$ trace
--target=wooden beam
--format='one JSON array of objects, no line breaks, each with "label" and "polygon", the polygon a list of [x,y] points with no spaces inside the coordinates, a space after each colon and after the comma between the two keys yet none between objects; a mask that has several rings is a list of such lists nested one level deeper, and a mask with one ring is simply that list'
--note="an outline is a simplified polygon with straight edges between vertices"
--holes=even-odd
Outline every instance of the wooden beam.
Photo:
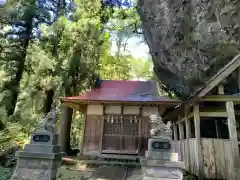
[{"label": "wooden beam", "polygon": [[215,121],[216,133],[217,138],[219,138],[219,132],[218,121],[217,120],[213,120]]},{"label": "wooden beam", "polygon": [[219,86],[218,84],[218,94],[220,95],[224,95],[224,87],[221,83]]},{"label": "wooden beam", "polygon": [[[205,86],[194,93],[188,100],[181,103],[179,107],[172,112],[168,113],[166,116],[166,118],[172,118],[173,116],[175,117],[183,113],[183,109],[191,106],[195,103],[199,101],[215,101],[217,100],[215,99],[209,98],[211,99],[207,99],[207,97],[204,97],[205,95],[220,83],[227,77],[235,70],[240,66],[240,54],[236,56],[228,63],[228,64],[217,73],[207,82]],[[217,101],[226,101],[231,99],[218,99]],[[240,95],[239,98],[236,100],[234,101],[240,101]]]},{"label": "wooden beam", "polygon": [[240,67],[238,67],[237,70],[237,80],[238,88],[238,92],[240,92]]},{"label": "wooden beam", "polygon": [[102,152],[103,137],[104,133],[104,114],[100,120],[99,118],[100,122],[100,126],[99,129],[100,127],[100,131],[99,146],[99,151]]},{"label": "wooden beam", "polygon": [[[141,105],[139,110],[140,114],[139,123],[138,129],[139,127],[138,141],[138,152],[141,153],[143,145],[142,144],[142,121],[143,115],[142,111],[142,107]],[[150,131],[150,129],[147,130]]]},{"label": "wooden beam", "polygon": [[66,153],[69,147],[70,143],[70,135],[72,119],[72,115],[73,109],[72,109],[69,107],[65,106],[61,106],[61,112],[62,110],[61,119],[59,125],[60,126],[59,133],[59,143],[61,147],[61,152],[62,152]]},{"label": "wooden beam", "polygon": [[173,107],[180,104],[182,102],[179,100],[173,100],[155,101],[123,101],[125,102],[118,100],[90,100],[92,101],[87,100],[83,100],[75,99],[67,100],[63,98],[60,98],[62,103],[70,102],[78,104],[103,104],[114,105],[118,104],[131,105],[145,105],[154,106],[159,105],[163,106],[167,108]]},{"label": "wooden beam", "polygon": [[81,140],[80,149],[80,153],[83,154],[84,143],[85,139],[85,132],[87,117],[87,111],[84,112],[83,121],[83,128]]},{"label": "wooden beam", "polygon": [[[228,117],[228,115],[226,111],[226,108],[210,108],[212,109],[206,108],[201,108],[199,114],[200,112],[200,117]],[[187,118],[192,118],[194,115],[194,113],[189,113],[191,114],[188,114]],[[240,111],[235,111],[236,116],[237,115],[240,115]],[[184,119],[181,119],[181,121],[184,121]]]},{"label": "wooden beam", "polygon": [[179,134],[180,140],[183,140],[184,138],[184,133],[183,122],[180,122],[178,128],[179,126]]},{"label": "wooden beam", "polygon": [[[227,113],[225,112],[199,112],[199,116],[202,117],[227,117]],[[189,119],[193,117],[194,115],[194,113],[190,113],[187,117]]]},{"label": "wooden beam", "polygon": [[203,173],[204,175],[203,170],[204,170],[203,167],[204,167],[203,164],[203,160],[201,144],[200,126],[200,121],[199,106],[200,105],[196,104],[193,106],[194,116],[195,131],[196,145],[196,154],[198,161],[196,161],[197,163],[198,172],[197,170],[198,179],[201,180],[203,179]]},{"label": "wooden beam", "polygon": [[225,112],[200,112],[200,117],[227,117],[227,113]]},{"label": "wooden beam", "polygon": [[[79,105],[75,103],[67,102],[65,102],[60,105],[65,106],[72,108],[74,110],[79,109]],[[81,109],[80,108],[80,110],[81,110]]]},{"label": "wooden beam", "polygon": [[[188,142],[187,149],[189,153],[191,150],[189,144],[189,140],[191,137],[191,130],[190,121],[187,117],[188,110],[187,112],[185,109],[185,113],[184,120],[185,125],[186,129],[185,127],[186,133],[186,138]],[[189,154],[187,154],[188,158],[183,160],[186,161],[187,161],[187,162],[190,166],[191,162],[191,159]]]},{"label": "wooden beam", "polygon": [[234,110],[234,105],[232,101],[227,101],[226,104],[226,108],[228,115],[228,124],[229,136],[231,140],[232,146],[232,152],[234,163],[234,167],[237,168],[239,167],[239,151],[238,142],[237,133],[236,122]]},{"label": "wooden beam", "polygon": [[237,55],[223,68],[208,81],[205,87],[201,89],[197,96],[199,97],[203,97],[204,96],[223,80],[227,77],[240,66],[240,55]]},{"label": "wooden beam", "polygon": [[190,121],[185,115],[185,119],[184,117],[185,121],[186,131],[186,139],[190,139],[191,137],[191,130],[190,125]]},{"label": "wooden beam", "polygon": [[225,102],[227,101],[240,102],[240,95],[210,95],[208,96],[202,97],[200,100],[200,102],[205,102],[203,101],[210,102]]},{"label": "wooden beam", "polygon": [[[179,122],[178,126],[179,130],[179,134],[180,146],[180,155],[181,159],[179,160],[184,161],[183,154],[184,153],[183,150],[183,145],[182,141],[184,138],[184,132],[183,123],[185,122]],[[180,121],[180,116],[179,119]]]},{"label": "wooden beam", "polygon": [[177,126],[175,121],[173,121],[173,130],[174,136],[174,140],[178,140],[177,135]]}]

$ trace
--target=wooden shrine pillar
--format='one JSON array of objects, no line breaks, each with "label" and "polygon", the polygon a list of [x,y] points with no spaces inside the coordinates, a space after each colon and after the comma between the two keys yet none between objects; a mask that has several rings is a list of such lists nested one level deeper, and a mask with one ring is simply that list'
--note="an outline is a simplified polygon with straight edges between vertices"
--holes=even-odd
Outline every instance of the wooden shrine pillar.
[{"label": "wooden shrine pillar", "polygon": [[174,136],[174,140],[178,140],[177,133],[177,125],[175,121],[173,119],[173,130]]},{"label": "wooden shrine pillar", "polygon": [[184,139],[184,131],[183,124],[184,122],[179,121],[179,139],[182,140]]},{"label": "wooden shrine pillar", "polygon": [[70,148],[70,134],[72,119],[73,109],[69,107],[65,106],[61,106],[62,114],[62,118],[61,116],[59,127],[60,125],[59,132],[59,143],[61,147],[61,152],[67,153],[67,152]]},{"label": "wooden shrine pillar", "polygon": [[190,121],[185,114],[184,120],[186,128],[186,139],[190,140],[189,139],[191,138],[191,134]]},{"label": "wooden shrine pillar", "polygon": [[184,161],[184,157],[183,159],[184,153],[185,153],[183,149],[184,145],[183,143],[185,142],[183,142],[184,136],[184,132],[183,123],[185,122],[181,122],[180,117],[178,117],[179,123],[178,124],[179,132],[180,146],[180,160],[183,161]]},{"label": "wooden shrine pillar", "polygon": [[[232,147],[232,153],[233,157],[234,165],[235,168],[239,168],[239,153],[238,140],[237,135],[236,122],[234,109],[234,105],[232,101],[227,101],[226,104],[226,108],[228,116],[227,121],[228,121],[228,125],[229,135],[231,141]],[[231,177],[231,179],[235,179],[235,177]],[[235,172],[234,173],[235,175]]]},{"label": "wooden shrine pillar", "polygon": [[195,104],[193,107],[194,119],[195,130],[196,146],[197,165],[198,170],[197,173],[198,179],[201,180],[203,179],[203,172],[204,168],[203,163],[203,158],[201,145],[201,141],[200,126],[200,119],[199,104]]},{"label": "wooden shrine pillar", "polygon": [[190,143],[189,141],[191,137],[191,130],[190,121],[187,117],[187,114],[185,110],[184,122],[185,124],[186,129],[185,127],[186,133],[186,139],[188,144],[187,149],[187,154],[188,152],[187,156],[188,158],[183,161],[188,161],[186,162],[187,166],[184,167],[189,171],[190,171],[190,166],[191,162],[190,153],[191,149],[190,148]]}]

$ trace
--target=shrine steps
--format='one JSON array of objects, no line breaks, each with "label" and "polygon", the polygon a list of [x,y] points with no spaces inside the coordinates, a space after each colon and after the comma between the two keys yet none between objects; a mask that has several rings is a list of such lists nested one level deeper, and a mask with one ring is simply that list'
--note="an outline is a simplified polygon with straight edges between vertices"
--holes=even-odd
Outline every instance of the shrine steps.
[{"label": "shrine steps", "polygon": [[140,165],[140,158],[139,156],[123,155],[103,154],[99,154],[101,155],[94,155],[96,156],[90,155],[85,155],[70,157],[64,157],[63,160],[63,164],[65,160],[66,161],[70,161],[71,164],[78,163],[92,165],[115,165],[126,166],[130,166],[139,167]]}]

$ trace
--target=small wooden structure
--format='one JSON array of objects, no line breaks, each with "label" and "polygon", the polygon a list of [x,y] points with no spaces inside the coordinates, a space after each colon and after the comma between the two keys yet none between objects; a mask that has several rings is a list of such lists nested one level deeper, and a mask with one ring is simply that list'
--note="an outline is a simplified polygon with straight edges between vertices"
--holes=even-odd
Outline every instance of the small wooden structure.
[{"label": "small wooden structure", "polygon": [[227,179],[232,180],[239,179],[238,171],[240,162],[239,153],[239,130],[238,121],[240,117],[239,111],[240,99],[240,72],[239,68],[240,64],[240,55],[238,55],[205,84],[205,85],[192,95],[187,101],[183,102],[172,111],[164,116],[165,121],[169,120],[173,122],[173,130],[174,134],[173,147],[179,154],[179,158],[185,162],[186,170],[199,176],[199,179],[207,178],[218,179]]},{"label": "small wooden structure", "polygon": [[180,103],[180,101],[167,99],[167,98],[158,96],[156,81],[121,81],[105,80],[101,82],[100,87],[93,88],[88,92],[78,96],[61,98],[62,104],[80,111],[84,114],[84,129],[81,150],[84,155],[118,154],[123,155],[127,154],[130,155],[136,155],[142,151],[143,153],[147,148],[147,143],[150,131],[149,120],[149,116],[156,113],[163,114],[167,109],[175,106]]}]

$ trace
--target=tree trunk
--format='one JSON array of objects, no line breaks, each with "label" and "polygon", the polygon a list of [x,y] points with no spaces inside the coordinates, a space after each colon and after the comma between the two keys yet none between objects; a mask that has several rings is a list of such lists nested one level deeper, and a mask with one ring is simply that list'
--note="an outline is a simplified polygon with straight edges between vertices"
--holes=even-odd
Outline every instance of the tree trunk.
[{"label": "tree trunk", "polygon": [[51,89],[47,91],[46,92],[46,99],[44,103],[44,114],[46,114],[51,111],[51,107],[53,100],[54,95],[54,91],[55,90]]},{"label": "tree trunk", "polygon": [[5,125],[3,124],[1,120],[0,121],[0,130],[4,130],[5,129]]},{"label": "tree trunk", "polygon": [[70,108],[65,106],[62,106],[62,116],[60,122],[60,135],[59,140],[61,147],[61,152],[63,152],[67,153],[70,148],[70,135],[71,125],[72,119],[73,109]]},{"label": "tree trunk", "polygon": [[[46,114],[51,111],[51,106],[53,102],[54,93],[54,89],[49,89],[51,90],[46,91],[46,99],[44,103],[44,113]],[[55,21],[57,20],[59,16],[64,15],[65,12],[64,11],[66,4],[65,0],[58,0],[58,3],[56,13]],[[58,47],[60,40],[61,35],[59,34],[58,34],[53,43],[52,54],[52,56],[58,60]],[[61,63],[58,63],[60,64],[56,67],[54,73],[53,71],[53,75],[57,75],[58,74]]]},{"label": "tree trunk", "polygon": [[10,105],[6,106],[7,114],[9,116],[13,115],[14,113],[18,97],[19,91],[20,83],[24,69],[27,50],[31,36],[32,32],[32,27],[33,17],[31,17],[29,22],[26,23],[26,38],[22,41],[21,46],[20,54],[18,58],[18,62],[17,69],[15,77],[10,83],[11,90],[11,94]]}]

